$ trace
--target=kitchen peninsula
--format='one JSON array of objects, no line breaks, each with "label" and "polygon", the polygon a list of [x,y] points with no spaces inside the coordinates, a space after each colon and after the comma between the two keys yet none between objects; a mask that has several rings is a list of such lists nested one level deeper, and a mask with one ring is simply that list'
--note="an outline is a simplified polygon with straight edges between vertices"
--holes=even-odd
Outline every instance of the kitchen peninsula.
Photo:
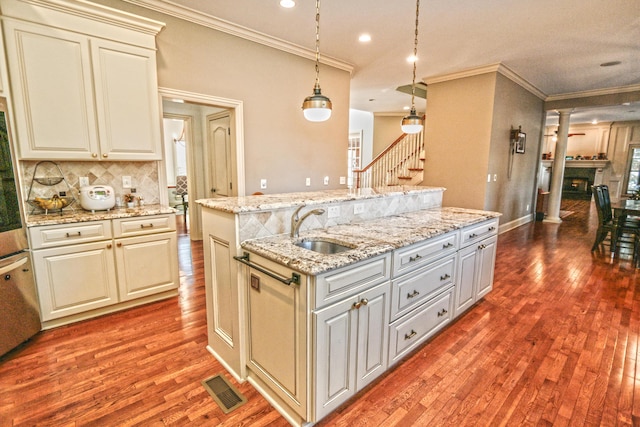
[{"label": "kitchen peninsula", "polygon": [[[310,425],[320,420],[448,324],[492,289],[499,213],[441,206],[444,187],[400,187],[326,191],[197,200],[202,207],[207,302],[208,349],[238,381],[249,380],[292,425]],[[321,243],[322,249],[314,248],[313,243]]]}]

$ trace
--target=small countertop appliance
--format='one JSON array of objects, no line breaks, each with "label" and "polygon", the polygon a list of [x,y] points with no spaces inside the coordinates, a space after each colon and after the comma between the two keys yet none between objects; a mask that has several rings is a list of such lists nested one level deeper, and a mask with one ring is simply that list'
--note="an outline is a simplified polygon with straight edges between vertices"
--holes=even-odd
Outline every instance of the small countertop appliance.
[{"label": "small countertop appliance", "polygon": [[103,185],[92,185],[88,186],[80,187],[80,202],[83,209],[92,211],[99,210],[109,210],[115,206],[115,194],[113,189],[111,186]]}]

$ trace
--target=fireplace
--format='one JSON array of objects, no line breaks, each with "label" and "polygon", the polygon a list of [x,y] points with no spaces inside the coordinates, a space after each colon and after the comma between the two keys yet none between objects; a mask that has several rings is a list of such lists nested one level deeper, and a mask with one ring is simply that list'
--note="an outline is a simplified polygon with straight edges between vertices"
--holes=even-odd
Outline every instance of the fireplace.
[{"label": "fireplace", "polygon": [[591,186],[594,185],[595,175],[595,168],[566,168],[563,182],[562,197],[566,199],[575,199],[590,200],[592,196]]}]

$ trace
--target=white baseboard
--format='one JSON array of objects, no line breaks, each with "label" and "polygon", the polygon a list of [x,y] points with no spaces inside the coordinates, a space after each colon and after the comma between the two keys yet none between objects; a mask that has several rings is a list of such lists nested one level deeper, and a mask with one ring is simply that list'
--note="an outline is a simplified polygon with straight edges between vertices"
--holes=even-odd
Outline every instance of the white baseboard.
[{"label": "white baseboard", "polygon": [[527,214],[527,215],[504,224],[499,225],[499,234],[501,234],[508,231],[533,221],[534,217],[534,214]]}]

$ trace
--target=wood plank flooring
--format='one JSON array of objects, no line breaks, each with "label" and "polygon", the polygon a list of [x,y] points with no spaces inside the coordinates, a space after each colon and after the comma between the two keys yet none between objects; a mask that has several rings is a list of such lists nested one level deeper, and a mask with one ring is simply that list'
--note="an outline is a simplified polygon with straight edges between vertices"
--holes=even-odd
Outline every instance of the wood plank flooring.
[{"label": "wood plank flooring", "polygon": [[[530,223],[499,236],[494,291],[458,320],[374,384],[320,422],[320,426],[455,426],[548,425],[611,426],[640,425],[640,372],[638,368],[640,325],[640,273],[628,260],[612,259],[605,253],[590,253],[596,225],[595,206],[578,200],[562,207],[575,212],[559,224]],[[287,426],[287,422],[248,384],[232,381],[249,400],[245,406],[225,416],[199,382],[224,370],[207,351],[202,250],[201,243],[190,244],[187,234],[179,237],[181,284],[179,297],[45,332],[0,359],[0,426],[160,426],[164,425]]]}]

